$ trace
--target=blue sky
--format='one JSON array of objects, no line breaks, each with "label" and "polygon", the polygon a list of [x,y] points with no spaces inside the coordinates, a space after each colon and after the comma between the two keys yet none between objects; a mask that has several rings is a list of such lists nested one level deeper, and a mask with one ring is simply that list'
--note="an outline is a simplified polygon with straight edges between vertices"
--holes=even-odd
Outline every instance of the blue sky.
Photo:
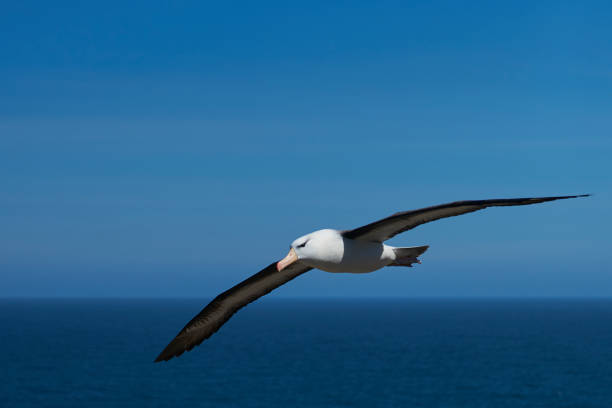
[{"label": "blue sky", "polygon": [[323,227],[352,228],[402,210],[462,199],[593,193],[591,198],[523,207],[494,209],[424,225],[392,240],[394,245],[432,245],[418,268],[388,268],[369,275],[334,275],[313,271],[278,290],[277,296],[469,297],[474,296],[612,296],[612,256],[610,252],[612,147],[612,7],[605,2],[375,2],[334,3],[313,1],[290,5],[283,2],[104,2],[22,2],[5,5],[0,16],[0,183],[0,296],[213,296],[283,256],[295,237]]}]

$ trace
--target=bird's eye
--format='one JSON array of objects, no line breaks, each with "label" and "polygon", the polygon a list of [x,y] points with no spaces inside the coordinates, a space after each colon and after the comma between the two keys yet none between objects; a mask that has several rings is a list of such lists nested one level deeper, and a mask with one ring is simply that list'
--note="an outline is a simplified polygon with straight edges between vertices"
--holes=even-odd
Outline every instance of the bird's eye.
[{"label": "bird's eye", "polygon": [[308,241],[309,240],[303,242],[303,243],[296,246],[297,248],[301,248],[305,247]]}]

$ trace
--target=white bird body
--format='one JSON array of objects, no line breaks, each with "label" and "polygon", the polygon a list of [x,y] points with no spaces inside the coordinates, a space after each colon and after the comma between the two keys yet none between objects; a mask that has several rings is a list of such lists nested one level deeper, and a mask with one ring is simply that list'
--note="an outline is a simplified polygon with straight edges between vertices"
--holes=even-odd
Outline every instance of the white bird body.
[{"label": "white bird body", "polygon": [[363,241],[350,239],[343,237],[341,231],[330,229],[322,229],[296,239],[291,246],[300,261],[308,266],[328,272],[341,273],[367,273],[377,270],[394,262],[397,257],[392,247],[380,242]]}]

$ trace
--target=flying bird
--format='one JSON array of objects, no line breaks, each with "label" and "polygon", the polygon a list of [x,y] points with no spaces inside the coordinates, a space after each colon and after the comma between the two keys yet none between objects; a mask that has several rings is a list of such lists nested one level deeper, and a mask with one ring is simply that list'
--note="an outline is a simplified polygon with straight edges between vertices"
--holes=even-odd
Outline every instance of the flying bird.
[{"label": "flying bird", "polygon": [[428,222],[468,213],[495,206],[512,206],[536,204],[549,201],[589,196],[589,194],[578,195],[547,197],[459,201],[410,211],[400,212],[366,225],[350,230],[322,229],[303,236],[294,240],[286,257],[279,261],[271,264],[259,272],[219,295],[188,323],[157,357],[154,362],[166,361],[192,349],[213,334],[241,308],[297,277],[314,268],[329,272],[366,273],[374,271],[386,266],[410,266],[421,263],[418,257],[427,250],[429,246],[403,247],[393,247],[383,243],[396,235]]}]

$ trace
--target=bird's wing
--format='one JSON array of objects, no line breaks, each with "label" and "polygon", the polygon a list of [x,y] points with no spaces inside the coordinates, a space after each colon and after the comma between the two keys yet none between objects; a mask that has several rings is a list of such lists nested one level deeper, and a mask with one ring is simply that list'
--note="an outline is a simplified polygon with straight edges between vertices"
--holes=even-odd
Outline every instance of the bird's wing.
[{"label": "bird's wing", "polygon": [[539,203],[555,200],[589,196],[589,193],[584,195],[561,196],[551,197],[521,198],[460,201],[429,207],[411,211],[399,212],[380,220],[355,229],[343,232],[344,237],[352,239],[364,240],[378,242],[382,242],[396,235],[425,223],[437,220],[443,218],[455,216],[479,210],[493,206],[507,206],[526,205]]},{"label": "bird's wing", "polygon": [[276,261],[259,272],[219,295],[212,301],[181,330],[178,334],[166,347],[154,361],[157,362],[170,359],[192,349],[213,334],[224,324],[240,309],[250,303],[300,275],[312,269],[298,262],[291,265],[279,272]]}]

